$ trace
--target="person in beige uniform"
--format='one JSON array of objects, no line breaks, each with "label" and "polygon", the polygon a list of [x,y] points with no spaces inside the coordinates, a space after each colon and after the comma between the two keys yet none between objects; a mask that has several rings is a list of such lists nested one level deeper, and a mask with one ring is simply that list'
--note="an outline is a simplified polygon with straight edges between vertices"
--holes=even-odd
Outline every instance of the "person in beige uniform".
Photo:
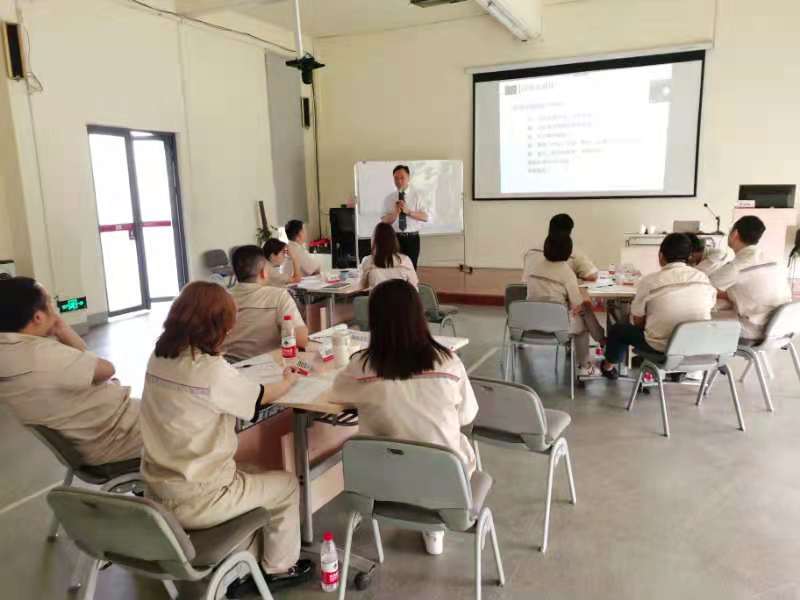
[{"label": "person in beige uniform", "polygon": [[270,238],[263,246],[263,252],[268,264],[268,285],[275,287],[280,287],[284,288],[301,280],[301,276],[297,273],[290,275],[282,272],[282,268],[285,263],[288,256],[288,249],[287,244],[276,238]]},{"label": "person in beige uniform", "polygon": [[281,344],[281,327],[286,315],[292,318],[298,347],[305,348],[308,342],[308,330],[292,296],[284,289],[269,286],[269,266],[262,250],[254,245],[237,247],[233,255],[232,261],[235,274],[238,282],[230,291],[237,305],[237,316],[236,323],[226,338],[223,348],[224,355],[234,360],[242,360],[278,349]]},{"label": "person in beige uniform", "polygon": [[715,271],[732,260],[734,255],[729,248],[717,248],[709,245],[706,240],[702,239],[694,233],[687,233],[692,245],[692,253],[688,264],[699,270],[709,276]]},{"label": "person in beige uniform", "polygon": [[[368,349],[354,354],[348,366],[336,377],[330,396],[332,402],[357,406],[359,414],[359,430],[361,434],[437,444],[449,447],[460,456],[468,479],[475,470],[476,459],[468,439],[461,432],[462,427],[472,422],[477,414],[478,405],[464,366],[458,357],[433,339],[429,331],[420,297],[411,284],[399,279],[391,279],[375,287],[370,296],[369,304],[370,340]],[[443,532],[422,535],[427,551],[433,555],[443,552]]]},{"label": "person in beige uniform", "polygon": [[604,331],[595,317],[590,300],[582,295],[579,289],[577,277],[568,262],[572,252],[572,241],[569,236],[563,233],[554,233],[545,238],[543,259],[532,264],[526,272],[527,300],[561,303],[570,309],[570,331],[574,336],[578,370],[577,375],[581,377],[595,376],[600,373],[590,359],[589,350],[589,334],[600,344],[605,343]]},{"label": "person in beige uniform", "polygon": [[[728,238],[728,244],[736,255],[732,261],[713,272],[710,277],[712,285],[719,290],[718,294],[720,298],[729,300],[742,326],[742,338],[746,340],[760,340],[764,334],[764,329],[775,309],[792,300],[786,272],[783,266],[765,256],[757,245],[766,229],[762,221],[756,216],[743,216],[734,224]],[[728,315],[720,313],[721,318]]]},{"label": "person in beige uniform", "polygon": [[289,220],[285,226],[285,231],[289,241],[287,247],[290,260],[285,261],[282,267],[282,272],[291,277],[301,277],[314,275],[320,272],[320,262],[310,254],[305,246],[306,236],[306,232],[304,222],[297,220]]},{"label": "person in beige uniform", "polygon": [[360,284],[362,288],[372,288],[386,280],[393,279],[402,279],[411,283],[416,289],[419,283],[417,274],[409,257],[400,253],[399,242],[392,226],[386,223],[378,223],[374,229],[371,254],[363,259],[360,266],[361,274]]},{"label": "person in beige uniform", "polygon": [[81,337],[58,316],[47,291],[32,279],[23,277],[0,280],[0,399],[24,425],[41,425],[57,431],[72,443],[87,465],[99,465],[136,458],[140,455],[142,444],[138,425],[139,401],[130,398],[130,389],[110,380],[116,371],[112,364],[88,351]]},{"label": "person in beige uniform", "polygon": [[255,536],[251,550],[257,553],[271,589],[308,579],[311,569],[309,561],[298,561],[300,546],[298,483],[294,475],[282,471],[254,473],[235,464],[234,457],[238,444],[235,428],[236,419],[255,420],[261,407],[286,393],[297,376],[287,369],[281,382],[264,386],[251,382],[225,361],[219,353],[228,331],[235,326],[236,304],[225,289],[213,283],[197,281],[186,286],[172,305],[147,367],[140,423],[144,447],[141,470],[147,485],[147,495],[162,504],[175,515],[183,527],[191,530],[210,528],[261,506],[271,514],[270,523]]},{"label": "person in beige uniform", "polygon": [[662,269],[643,277],[639,283],[631,308],[632,323],[617,323],[609,330],[604,362],[601,367],[602,374],[611,380],[619,376],[616,366],[623,358],[629,345],[643,352],[664,352],[676,326],[684,322],[710,319],[716,297],[716,293],[705,274],[688,265],[692,247],[688,235],[677,233],[666,235],[660,246],[659,259]]},{"label": "person in beige uniform", "polygon": [[[567,263],[578,278],[585,281],[596,281],[599,271],[592,261],[583,253],[573,248]],[[549,224],[548,235],[561,234],[571,237],[574,226],[574,221],[569,215],[562,213],[552,217]],[[544,260],[543,249],[539,247],[528,250],[523,257],[523,277],[522,282],[526,284],[528,279],[526,275],[534,269],[536,264]]]}]

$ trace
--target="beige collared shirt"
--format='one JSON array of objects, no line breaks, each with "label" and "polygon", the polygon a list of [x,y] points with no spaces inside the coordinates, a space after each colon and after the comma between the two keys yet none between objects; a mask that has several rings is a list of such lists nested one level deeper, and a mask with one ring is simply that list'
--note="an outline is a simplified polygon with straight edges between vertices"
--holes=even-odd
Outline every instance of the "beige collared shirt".
[{"label": "beige collared shirt", "polygon": [[[269,263],[268,267],[269,271],[268,276],[268,285],[273,287],[284,288],[288,285],[291,279],[291,275],[283,272],[281,267]],[[288,259],[283,263],[288,262]]]},{"label": "beige collared shirt", "polygon": [[301,271],[301,276],[308,276],[316,274],[320,271],[320,262],[310,254],[305,245],[290,240],[287,245],[288,255],[281,268],[281,272],[291,277],[294,273],[294,262],[297,261]]},{"label": "beige collared shirt", "polygon": [[[567,263],[578,278],[584,279],[597,273],[598,269],[586,255],[578,250],[574,250]],[[537,263],[546,260],[542,248],[529,249],[524,255],[523,260],[523,271],[522,282],[527,284],[529,275]]]},{"label": "beige collared shirt", "polygon": [[475,470],[475,456],[468,439],[461,432],[461,427],[471,423],[477,414],[478,405],[463,363],[455,354],[436,365],[433,371],[421,373],[407,380],[388,380],[379,378],[372,369],[364,365],[363,354],[357,353],[346,368],[336,377],[330,397],[332,402],[355,405],[359,412],[359,432],[364,435],[389,437],[402,440],[439,444],[454,450],[464,463],[468,477]]},{"label": "beige collared shirt", "polygon": [[723,248],[706,247],[704,251],[704,257],[702,261],[694,267],[709,276],[718,269],[732,260],[734,256],[732,252],[727,246]]},{"label": "beige collared shirt", "polygon": [[232,331],[228,334],[223,347],[223,354],[238,359],[244,359],[273,351],[281,346],[281,329],[285,316],[291,316],[295,327],[306,326],[293,298],[285,289],[254,283],[243,283],[239,282],[230,291],[237,305],[237,319]]},{"label": "beige collared shirt", "polygon": [[646,317],[645,332],[645,339],[653,349],[663,352],[666,348],[673,331],[678,324],[690,321],[709,320],[716,297],[716,293],[705,274],[681,262],[674,262],[666,265],[659,271],[644,276],[638,284],[636,294],[631,306],[631,314],[636,317]]},{"label": "beige collared shirt", "polygon": [[791,300],[791,291],[788,283],[786,270],[783,266],[765,256],[757,246],[748,246],[739,251],[732,261],[712,273],[711,282],[718,289],[727,292],[742,325],[742,339],[757,340],[763,338],[764,328],[775,309]]},{"label": "beige collared shirt", "polygon": [[75,446],[88,465],[99,465],[138,457],[141,450],[141,440],[138,427],[139,403],[129,397],[130,389],[112,381],[94,385],[93,381],[98,357],[92,353],[80,351],[54,339],[15,333],[0,333],[0,401],[7,406],[24,425],[42,425],[59,432]]},{"label": "beige collared shirt", "polygon": [[530,300],[560,303],[572,307],[580,305],[583,301],[578,285],[578,279],[567,261],[557,262],[551,262],[542,256],[542,260],[533,261],[529,271],[527,271],[527,299]]},{"label": "beige collared shirt", "polygon": [[380,268],[374,265],[374,259],[371,255],[363,258],[360,268],[361,272],[361,286],[370,289],[383,282],[392,279],[401,279],[411,283],[416,289],[419,283],[417,274],[409,257],[405,255],[401,254],[393,257],[393,267],[389,268]]},{"label": "beige collared shirt", "polygon": [[238,444],[235,426],[237,418],[251,420],[262,392],[261,386],[248,380],[222,358],[187,349],[175,359],[160,358],[152,354],[148,363],[143,394],[140,424],[144,446],[141,470],[153,496],[163,501],[169,507],[186,504],[192,497],[205,495],[231,484],[236,471],[234,457]]}]

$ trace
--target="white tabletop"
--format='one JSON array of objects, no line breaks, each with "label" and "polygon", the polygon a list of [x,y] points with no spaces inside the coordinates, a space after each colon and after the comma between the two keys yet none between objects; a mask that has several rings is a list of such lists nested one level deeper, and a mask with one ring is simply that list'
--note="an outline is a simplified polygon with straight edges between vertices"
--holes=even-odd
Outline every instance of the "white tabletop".
[{"label": "white tabletop", "polygon": [[[360,286],[360,276],[344,278],[337,282],[325,282],[319,274],[314,276],[305,277],[297,284],[294,287],[301,290],[320,294],[341,295],[345,296],[368,291]],[[358,271],[351,269],[348,272],[358,274]],[[348,284],[342,287],[342,283]]]}]

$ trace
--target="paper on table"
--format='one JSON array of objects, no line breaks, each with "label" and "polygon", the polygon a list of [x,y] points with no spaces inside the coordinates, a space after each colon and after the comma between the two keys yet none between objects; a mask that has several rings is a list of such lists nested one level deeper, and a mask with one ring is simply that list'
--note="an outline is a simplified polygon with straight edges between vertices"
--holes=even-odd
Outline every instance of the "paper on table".
[{"label": "paper on table", "polygon": [[267,353],[268,354],[263,354],[238,362],[233,365],[236,368],[243,368],[263,364],[276,364],[274,358],[271,354]]},{"label": "paper on table", "polygon": [[308,377],[300,377],[287,393],[277,400],[281,403],[306,404],[312,403],[331,388],[333,379],[310,376]]},{"label": "paper on table", "polygon": [[283,376],[283,368],[278,365],[270,356],[270,362],[262,362],[251,365],[245,365],[241,367],[236,366],[246,378],[257,383],[275,383],[281,380]]}]

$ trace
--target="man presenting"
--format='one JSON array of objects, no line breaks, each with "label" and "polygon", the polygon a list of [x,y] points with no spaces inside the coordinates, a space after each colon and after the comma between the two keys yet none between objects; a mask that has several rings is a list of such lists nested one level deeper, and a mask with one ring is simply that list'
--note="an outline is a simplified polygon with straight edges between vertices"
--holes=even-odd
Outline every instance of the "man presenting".
[{"label": "man presenting", "polygon": [[410,187],[410,171],[408,166],[398,165],[393,170],[394,183],[397,190],[388,196],[386,202],[386,213],[382,218],[383,222],[392,225],[398,236],[401,253],[406,255],[410,258],[415,269],[417,268],[417,263],[420,252],[420,239],[419,232],[425,222],[429,222],[432,211],[424,196],[415,189]]}]

